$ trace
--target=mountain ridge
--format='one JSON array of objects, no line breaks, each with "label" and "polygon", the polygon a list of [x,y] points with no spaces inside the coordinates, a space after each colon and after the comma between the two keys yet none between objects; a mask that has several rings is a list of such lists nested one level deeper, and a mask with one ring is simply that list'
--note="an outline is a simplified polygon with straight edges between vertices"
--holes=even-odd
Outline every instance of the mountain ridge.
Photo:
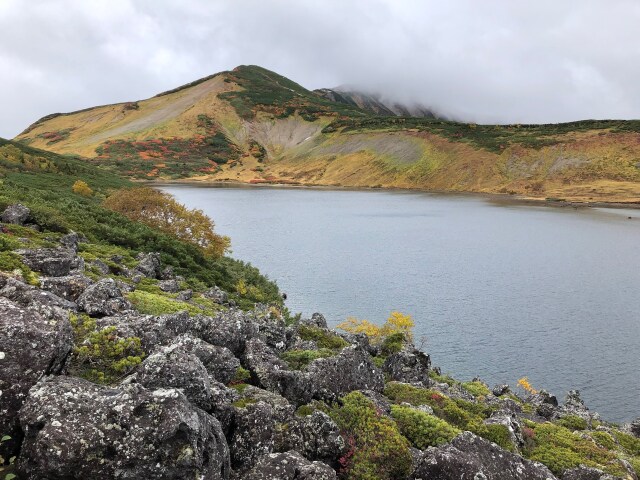
[{"label": "mountain ridge", "polygon": [[640,202],[640,121],[591,120],[561,124],[531,125],[476,125],[435,118],[374,115],[346,93],[337,92],[336,101],[322,96],[281,75],[258,66],[239,66],[232,70],[220,72],[142,100],[113,104],[42,117],[15,138],[20,142],[57,153],[78,155],[131,178],[157,181],[186,179],[205,182],[232,181],[236,182],[393,188],[514,194],[529,197],[579,201]]}]

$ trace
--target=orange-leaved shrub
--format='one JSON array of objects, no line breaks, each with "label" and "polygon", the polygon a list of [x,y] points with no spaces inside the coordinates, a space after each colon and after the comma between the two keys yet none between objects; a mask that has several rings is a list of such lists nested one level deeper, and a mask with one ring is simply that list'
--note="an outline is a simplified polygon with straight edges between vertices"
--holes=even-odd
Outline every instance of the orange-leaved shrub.
[{"label": "orange-leaved shrub", "polygon": [[93,195],[93,191],[86,182],[80,180],[76,180],[73,185],[72,187],[72,191],[77,194],[87,197],[89,197]]},{"label": "orange-leaved shrub", "polygon": [[214,232],[214,222],[199,209],[189,209],[175,200],[172,195],[149,187],[137,187],[118,190],[112,194],[105,200],[104,207],[120,213],[132,220],[141,222],[199,247],[207,255],[218,257],[222,256],[228,249],[231,241],[228,237],[219,235]]}]

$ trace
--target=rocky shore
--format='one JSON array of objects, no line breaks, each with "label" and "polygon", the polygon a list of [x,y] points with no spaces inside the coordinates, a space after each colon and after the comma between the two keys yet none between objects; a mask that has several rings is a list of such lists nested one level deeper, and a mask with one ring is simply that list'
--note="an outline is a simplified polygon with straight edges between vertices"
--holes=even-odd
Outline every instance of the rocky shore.
[{"label": "rocky shore", "polygon": [[[222,289],[210,284],[198,290],[185,288],[183,279],[162,263],[159,252],[142,252],[131,263],[110,254],[87,256],[86,239],[73,233],[46,236],[46,246],[25,238],[15,251],[33,277],[18,269],[0,274],[0,464],[3,477],[29,480],[96,479],[184,479],[307,480],[354,479],[575,480],[636,479],[640,470],[640,419],[623,427],[607,423],[583,404],[577,391],[569,392],[564,403],[545,391],[523,391],[502,384],[489,389],[479,378],[462,384],[432,367],[429,355],[416,348],[407,337],[375,341],[363,334],[342,333],[329,329],[323,315],[291,319],[273,305],[261,304],[242,310]],[[139,292],[151,292],[183,310],[157,315],[141,312]],[[2,213],[2,234],[15,237],[11,226],[28,224],[29,210],[14,204]]]}]

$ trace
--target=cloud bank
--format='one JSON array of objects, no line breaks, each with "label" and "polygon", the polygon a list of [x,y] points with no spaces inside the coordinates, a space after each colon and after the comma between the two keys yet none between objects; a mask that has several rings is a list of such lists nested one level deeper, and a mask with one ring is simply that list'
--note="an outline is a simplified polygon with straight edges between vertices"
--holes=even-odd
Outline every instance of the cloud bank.
[{"label": "cloud bank", "polygon": [[348,84],[407,102],[419,102],[454,117],[484,123],[546,123],[591,118],[640,118],[640,3],[635,0],[539,0],[535,2],[456,0],[446,2],[431,0],[290,0],[177,1],[149,0],[0,0],[0,136],[13,137],[40,116],[97,105],[145,98],[203,76],[243,64],[257,64],[283,74],[310,89]]}]

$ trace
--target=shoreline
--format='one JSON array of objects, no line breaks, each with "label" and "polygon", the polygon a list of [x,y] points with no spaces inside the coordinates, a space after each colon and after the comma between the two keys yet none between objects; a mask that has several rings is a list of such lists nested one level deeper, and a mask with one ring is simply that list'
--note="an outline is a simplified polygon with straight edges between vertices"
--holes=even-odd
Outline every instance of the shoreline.
[{"label": "shoreline", "polygon": [[480,197],[490,202],[499,203],[562,208],[572,207],[576,209],[581,208],[636,209],[640,209],[640,202],[633,201],[627,202],[590,201],[586,202],[567,200],[552,200],[540,197],[531,197],[502,193],[478,192],[469,191],[431,190],[415,188],[381,187],[364,187],[310,184],[280,183],[276,182],[268,183],[253,183],[238,181],[209,181],[181,179],[179,180],[142,180],[135,183],[156,186],[185,186],[203,188],[262,188],[285,189],[296,189],[348,191],[385,191],[399,193],[421,193],[437,195],[465,196]]}]

